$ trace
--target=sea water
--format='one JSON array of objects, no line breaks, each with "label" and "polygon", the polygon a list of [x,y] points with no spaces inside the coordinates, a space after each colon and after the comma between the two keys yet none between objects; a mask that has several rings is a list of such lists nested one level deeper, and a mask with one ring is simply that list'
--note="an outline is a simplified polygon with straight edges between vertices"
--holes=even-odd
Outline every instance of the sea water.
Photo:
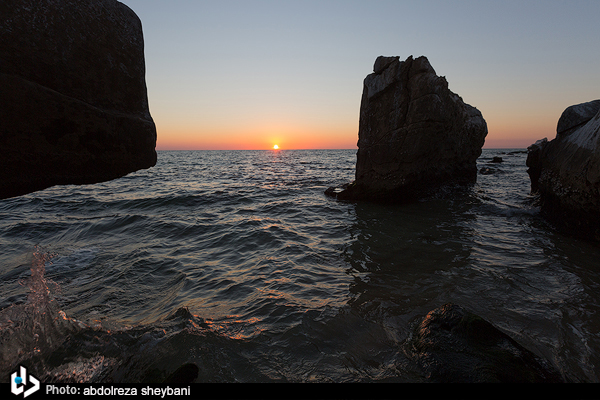
[{"label": "sea water", "polygon": [[[199,366],[198,382],[423,382],[428,380],[400,349],[417,321],[436,307],[452,302],[480,315],[556,368],[566,381],[598,383],[600,376],[600,245],[563,235],[541,217],[530,188],[523,150],[484,150],[477,164],[483,171],[473,186],[446,191],[413,204],[391,205],[341,202],[323,195],[326,188],[352,181],[355,172],[356,150],[283,150],[275,151],[158,151],[158,165],[103,184],[57,187],[0,202],[0,375],[7,377],[19,362],[25,362],[45,381],[70,379],[84,381],[159,381],[185,363]],[[502,157],[502,163],[491,163],[493,156]]]}]

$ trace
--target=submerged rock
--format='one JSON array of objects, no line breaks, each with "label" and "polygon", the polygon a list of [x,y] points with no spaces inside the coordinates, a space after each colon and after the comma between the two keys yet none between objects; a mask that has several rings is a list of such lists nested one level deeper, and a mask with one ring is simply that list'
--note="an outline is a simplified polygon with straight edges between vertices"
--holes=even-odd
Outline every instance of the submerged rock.
[{"label": "submerged rock", "polygon": [[531,182],[531,191],[539,194],[542,213],[568,233],[600,240],[600,99],[590,102],[571,106],[564,111],[558,122],[556,139],[549,141],[545,138],[528,147],[527,167]]},{"label": "submerged rock", "polygon": [[490,175],[498,172],[499,170],[494,168],[486,167],[482,167],[479,171],[480,174],[483,175]]},{"label": "submerged rock", "polygon": [[149,111],[145,78],[144,46],[141,22],[132,10],[115,0],[78,1],[74,0],[3,0],[0,6],[0,111],[0,198],[16,196],[59,184],[79,184],[100,182],[116,178],[139,169],[153,167],[156,162],[156,128]]},{"label": "submerged rock", "polygon": [[485,320],[455,304],[447,304],[428,313],[416,327],[413,334],[405,344],[405,350],[410,359],[418,364],[429,381],[447,383],[479,383],[490,382],[513,383],[538,383],[563,382],[562,378],[548,363],[529,351]]},{"label": "submerged rock", "polygon": [[400,62],[398,57],[381,57],[376,60],[373,73],[365,77],[360,111],[359,134],[355,181],[344,190],[335,195],[340,200],[370,200],[392,202],[400,202],[414,200],[433,191],[440,186],[450,183],[470,183],[475,181],[477,176],[476,160],[480,155],[487,132],[487,125],[481,113],[476,108],[464,103],[461,97],[449,90],[446,78],[437,76],[426,57],[410,58]]}]

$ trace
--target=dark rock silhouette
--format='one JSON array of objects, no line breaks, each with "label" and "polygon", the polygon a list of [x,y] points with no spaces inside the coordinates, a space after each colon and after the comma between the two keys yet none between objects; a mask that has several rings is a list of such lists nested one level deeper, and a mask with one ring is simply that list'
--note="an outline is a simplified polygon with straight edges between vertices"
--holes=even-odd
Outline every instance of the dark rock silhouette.
[{"label": "dark rock silhouette", "polygon": [[413,334],[404,345],[405,352],[422,370],[427,380],[432,382],[451,383],[539,383],[564,382],[559,373],[544,360],[522,346],[479,316],[470,312],[455,304],[447,304],[428,313],[416,326]]},{"label": "dark rock silhouette", "polygon": [[600,241],[600,99],[568,107],[562,114],[557,125],[557,136],[552,140],[543,139],[528,147],[527,167],[531,182],[531,192],[538,193],[542,212],[562,230],[567,233]]},{"label": "dark rock silhouette", "polygon": [[446,78],[437,76],[426,57],[409,58],[402,62],[396,57],[380,57],[376,60],[373,73],[365,77],[360,111],[359,134],[355,181],[339,193],[329,190],[328,195],[333,195],[341,200],[368,200],[390,202],[411,201],[428,194],[440,186],[452,183],[470,183],[475,181],[477,176],[476,160],[480,155],[487,132],[487,125],[480,112],[475,108],[464,103],[460,97],[448,89]]},{"label": "dark rock silhouette", "polygon": [[156,128],[149,111],[145,78],[144,46],[141,22],[134,12],[117,0],[80,1],[76,0],[3,0],[0,6],[0,111],[0,198],[12,197],[60,184],[77,184],[94,183],[117,178],[137,170],[154,166],[156,162]]}]

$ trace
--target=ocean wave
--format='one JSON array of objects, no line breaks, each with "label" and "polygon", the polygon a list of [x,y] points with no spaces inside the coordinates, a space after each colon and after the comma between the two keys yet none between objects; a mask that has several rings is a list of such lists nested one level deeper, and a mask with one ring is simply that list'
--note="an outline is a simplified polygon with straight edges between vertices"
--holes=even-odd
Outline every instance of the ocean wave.
[{"label": "ocean wave", "polygon": [[[10,371],[17,362],[29,360],[37,375],[51,380],[162,382],[180,368],[198,367],[197,381],[234,382],[291,381],[296,382],[427,381],[398,349],[414,321],[445,302],[461,303],[548,359],[573,381],[598,381],[598,317],[598,248],[559,235],[540,219],[530,195],[523,153],[503,152],[502,174],[479,175],[476,184],[458,191],[450,190],[413,204],[389,205],[338,202],[322,194],[325,187],[352,181],[356,159],[355,151],[160,152],[157,167],[97,185],[53,187],[41,192],[0,202],[1,304],[2,372]],[[478,164],[485,166],[497,153],[486,149]],[[41,281],[43,290],[29,290],[32,283]]]}]

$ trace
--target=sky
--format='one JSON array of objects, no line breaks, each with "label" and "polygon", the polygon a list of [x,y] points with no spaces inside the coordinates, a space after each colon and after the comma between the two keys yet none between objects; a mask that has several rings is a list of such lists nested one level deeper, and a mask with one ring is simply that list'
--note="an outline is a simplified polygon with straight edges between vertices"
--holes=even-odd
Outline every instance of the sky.
[{"label": "sky", "polygon": [[524,148],[542,138],[554,139],[558,118],[567,106],[600,98],[600,0],[418,0],[119,0],[131,8],[141,18],[145,44],[146,78],[150,110],[157,127],[157,150],[210,149],[271,149],[276,143],[282,149],[356,149],[360,106],[364,78],[373,71],[373,63],[378,56],[427,57],[439,76],[445,76],[451,90],[482,112],[488,126],[485,148]]}]

